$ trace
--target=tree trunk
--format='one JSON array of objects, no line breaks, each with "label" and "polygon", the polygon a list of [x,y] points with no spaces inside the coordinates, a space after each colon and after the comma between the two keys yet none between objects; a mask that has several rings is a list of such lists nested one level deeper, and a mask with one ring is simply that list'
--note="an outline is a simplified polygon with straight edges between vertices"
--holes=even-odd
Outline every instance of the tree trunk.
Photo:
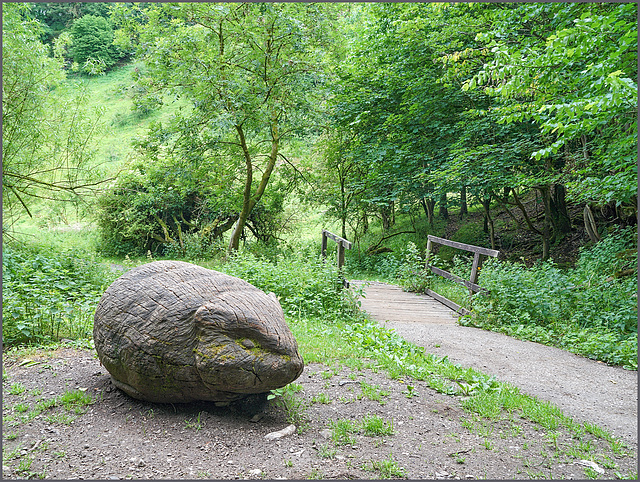
[{"label": "tree trunk", "polygon": [[534,227],[529,217],[525,207],[519,198],[515,189],[512,190],[513,194],[515,203],[523,214],[523,216],[527,225],[530,230],[536,233],[541,234],[541,233],[538,229]]},{"label": "tree trunk", "polygon": [[554,223],[554,228],[563,235],[571,232],[571,221],[567,210],[566,199],[566,190],[563,184],[555,184],[550,197],[550,205],[552,216]]},{"label": "tree trunk", "polygon": [[261,198],[265,190],[277,159],[279,145],[278,126],[275,117],[272,117],[271,128],[271,151],[269,156],[267,165],[263,173],[260,183],[253,197],[251,194],[251,190],[253,179],[253,166],[251,156],[248,149],[242,126],[238,125],[235,126],[243,153],[247,170],[245,184],[242,209],[232,233],[228,250],[231,251],[238,251],[240,240],[247,220],[252,210],[256,204]]},{"label": "tree trunk", "polygon": [[461,190],[460,191],[460,218],[467,215],[468,213],[467,194],[467,190],[466,186],[462,186]]},{"label": "tree trunk", "polygon": [[431,199],[422,198],[421,201],[423,208],[429,224],[433,227],[433,219],[434,215],[435,201]]},{"label": "tree trunk", "polygon": [[341,200],[341,210],[340,214],[341,222],[341,236],[346,239],[346,233],[347,211],[347,203],[346,188],[345,184],[346,180],[344,174],[343,176],[341,172],[340,178]]},{"label": "tree trunk", "polygon": [[490,207],[491,199],[490,197],[487,199],[482,199],[481,201],[484,211],[484,215],[485,225],[488,229],[489,234],[490,238],[491,248],[495,250],[495,239],[494,224],[490,214]]},{"label": "tree trunk", "polygon": [[[369,229],[369,225],[367,212],[366,209],[363,209],[362,217],[363,225],[363,235],[367,233]],[[346,240],[346,235],[345,238]]]},{"label": "tree trunk", "polygon": [[381,210],[382,224],[383,232],[389,231],[390,223],[389,217],[384,208]]},{"label": "tree trunk", "polygon": [[544,212],[542,236],[542,261],[549,259],[550,249],[551,225],[551,220],[552,216],[551,211],[551,191],[549,185],[535,187],[541,194],[543,202]]},{"label": "tree trunk", "polygon": [[395,216],[395,202],[393,201],[390,202],[391,216],[391,226],[394,226],[396,221]]},{"label": "tree trunk", "polygon": [[446,220],[447,220],[449,216],[448,212],[447,203],[447,193],[443,193],[440,197],[439,202],[439,213],[440,217]]},{"label": "tree trunk", "polygon": [[584,219],[585,229],[589,237],[593,243],[597,243],[600,239],[600,238],[592,211],[588,203],[583,210],[583,215]]},{"label": "tree trunk", "polygon": [[383,232],[389,231],[391,224],[390,208],[389,210],[390,205],[385,206],[381,207],[380,212],[381,215],[383,228]]}]

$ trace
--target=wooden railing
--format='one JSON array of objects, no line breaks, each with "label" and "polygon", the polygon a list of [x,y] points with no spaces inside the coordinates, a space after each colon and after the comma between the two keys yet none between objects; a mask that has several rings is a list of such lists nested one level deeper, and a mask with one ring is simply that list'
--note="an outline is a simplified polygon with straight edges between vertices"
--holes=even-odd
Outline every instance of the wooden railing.
[{"label": "wooden railing", "polygon": [[[487,291],[477,284],[477,274],[482,262],[481,256],[486,256],[497,257],[500,251],[449,240],[430,235],[428,235],[427,247],[425,259],[425,270],[430,270],[434,273],[444,277],[467,287],[471,296],[474,292]],[[446,271],[429,264],[429,259],[432,248],[432,243],[440,244],[474,253],[474,258],[470,278],[468,281]],[[425,293],[451,308],[457,312],[463,314],[467,314],[470,312],[454,302],[431,290],[426,288]]]},{"label": "wooden railing", "polygon": [[339,277],[343,286],[348,288],[349,284],[342,274],[342,270],[345,260],[345,249],[352,249],[352,243],[347,240],[328,231],[323,229],[322,232],[322,246],[321,251],[323,259],[326,259],[327,243],[327,239],[329,238],[333,240],[337,243],[338,247],[337,260],[339,273]]}]

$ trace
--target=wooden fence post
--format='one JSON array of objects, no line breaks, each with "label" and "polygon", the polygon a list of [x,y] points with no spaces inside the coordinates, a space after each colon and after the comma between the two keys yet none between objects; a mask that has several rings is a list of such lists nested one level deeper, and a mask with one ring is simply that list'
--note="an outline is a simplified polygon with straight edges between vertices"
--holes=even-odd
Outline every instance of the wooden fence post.
[{"label": "wooden fence post", "polygon": [[341,281],[341,285],[348,288],[349,284],[344,277],[342,273],[342,268],[345,262],[345,249],[351,249],[352,243],[345,239],[323,229],[322,232],[322,256],[324,260],[326,260],[327,238],[330,238],[337,243],[337,259],[339,274],[339,280]]},{"label": "wooden fence post", "polygon": [[[480,258],[481,254],[477,252],[473,254],[475,255],[474,256],[471,273],[470,280],[471,283],[476,284],[477,282],[477,273],[481,263],[481,262]],[[473,294],[473,291],[470,287],[469,290],[470,298]]]},{"label": "wooden fence post", "polygon": [[322,233],[322,239],[321,250],[322,258],[326,261],[327,240],[327,238],[326,232],[323,228]]},{"label": "wooden fence post", "polygon": [[428,239],[427,244],[425,258],[425,270],[428,270],[430,253],[432,248],[432,243],[431,239]]}]

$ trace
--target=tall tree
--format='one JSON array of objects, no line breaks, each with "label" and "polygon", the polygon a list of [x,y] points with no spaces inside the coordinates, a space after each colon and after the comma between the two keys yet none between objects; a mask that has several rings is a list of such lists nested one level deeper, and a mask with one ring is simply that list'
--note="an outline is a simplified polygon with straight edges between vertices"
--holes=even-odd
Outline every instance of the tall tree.
[{"label": "tall tree", "polygon": [[545,173],[556,172],[554,184],[568,187],[567,195],[576,201],[606,203],[611,201],[635,205],[637,186],[637,3],[544,3],[540,4],[520,4],[515,8],[497,11],[490,29],[477,33],[488,54],[484,67],[466,83],[465,88],[483,87],[487,93],[509,100],[500,109],[503,123],[530,120],[538,123],[546,143],[531,154],[535,160],[546,160]]},{"label": "tall tree", "polygon": [[[161,90],[185,97],[193,103],[193,109],[184,116],[185,122],[174,124],[174,146],[182,146],[183,155],[196,150],[203,156],[228,156],[243,165],[242,201],[237,220],[230,239],[229,250],[237,250],[248,217],[262,197],[279,162],[288,162],[282,151],[283,141],[304,126],[304,113],[312,109],[316,65],[323,21],[322,6],[313,4],[255,3],[187,3],[183,4],[158,4],[145,11],[147,23],[136,26],[140,41],[140,56],[145,60],[147,72],[140,80],[150,92]],[[116,13],[116,21],[126,18],[126,8]]]}]

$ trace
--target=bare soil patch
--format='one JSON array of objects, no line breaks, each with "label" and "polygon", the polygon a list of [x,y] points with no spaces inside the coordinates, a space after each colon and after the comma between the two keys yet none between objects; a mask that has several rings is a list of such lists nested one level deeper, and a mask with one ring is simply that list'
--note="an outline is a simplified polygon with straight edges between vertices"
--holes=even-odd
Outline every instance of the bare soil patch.
[{"label": "bare soil patch", "polygon": [[[310,364],[296,382],[302,389],[296,396],[304,405],[305,421],[294,434],[270,442],[264,436],[289,426],[286,410],[271,403],[240,402],[220,408],[211,403],[153,404],[132,399],[112,385],[110,378],[92,351],[67,348],[20,357],[5,356],[3,363],[3,477],[7,479],[26,478],[81,479],[294,479],[317,478],[348,479],[392,478],[427,479],[471,479],[584,478],[587,472],[605,480],[637,471],[636,449],[612,451],[609,443],[586,433],[578,440],[562,430],[550,433],[514,414],[505,414],[501,421],[486,421],[461,409],[460,398],[439,394],[418,381],[391,379],[369,362],[361,369]],[[37,405],[79,389],[93,401],[77,413],[57,404],[30,418]],[[390,435],[368,435],[362,425],[378,416],[394,433]],[[354,431],[339,438],[331,423],[350,421]],[[579,444],[586,452],[571,452]],[[600,473],[583,464],[592,462]]]}]

